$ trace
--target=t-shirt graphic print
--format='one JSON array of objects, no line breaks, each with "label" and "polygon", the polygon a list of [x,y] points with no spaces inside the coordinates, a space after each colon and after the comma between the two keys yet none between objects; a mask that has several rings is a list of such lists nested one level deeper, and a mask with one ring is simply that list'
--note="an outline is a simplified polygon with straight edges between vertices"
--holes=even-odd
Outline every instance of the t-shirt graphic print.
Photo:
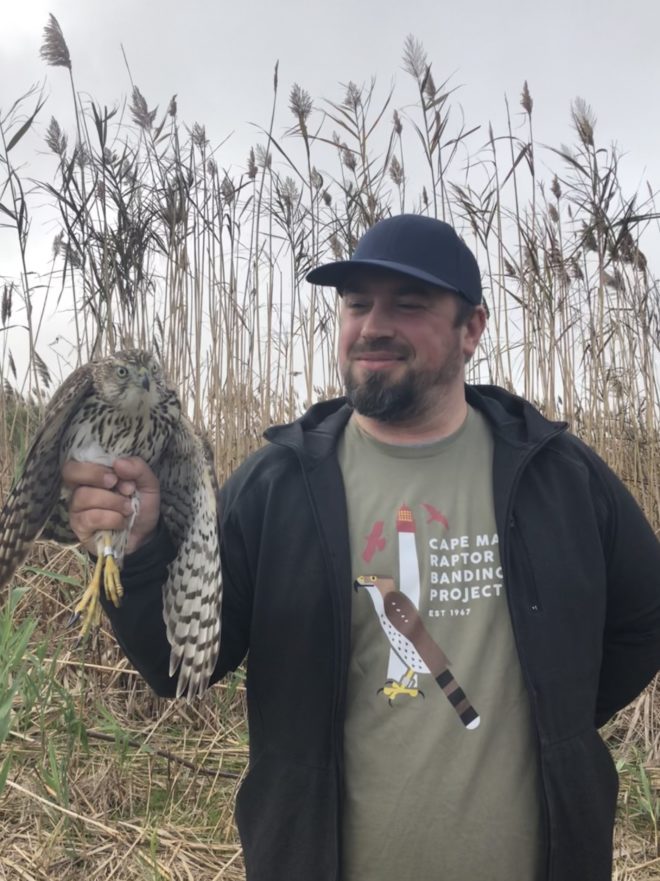
[{"label": "t-shirt graphic print", "polygon": [[[426,628],[419,610],[420,594],[420,575],[415,536],[415,521],[411,510],[405,504],[398,509],[396,524],[399,564],[399,590],[391,576],[359,575],[355,582],[356,589],[363,588],[370,596],[382,628],[390,644],[387,679],[382,691],[390,702],[401,696],[418,697],[421,693],[418,684],[418,674],[430,674],[444,693],[466,728],[475,729],[479,724],[479,715],[452,674],[447,656]],[[435,515],[432,519],[448,526],[446,518],[431,505],[424,503],[424,507],[433,511]],[[376,521],[380,529],[383,521]],[[367,556],[373,557],[370,549]]]}]

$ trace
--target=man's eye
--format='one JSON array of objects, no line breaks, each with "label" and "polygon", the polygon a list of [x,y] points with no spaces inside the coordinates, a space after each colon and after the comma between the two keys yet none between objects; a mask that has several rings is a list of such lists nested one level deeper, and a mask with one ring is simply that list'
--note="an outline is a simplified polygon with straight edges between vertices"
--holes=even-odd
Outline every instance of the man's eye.
[{"label": "man's eye", "polygon": [[420,302],[410,301],[407,301],[399,303],[398,308],[404,311],[415,311],[420,310],[424,308],[424,304]]}]

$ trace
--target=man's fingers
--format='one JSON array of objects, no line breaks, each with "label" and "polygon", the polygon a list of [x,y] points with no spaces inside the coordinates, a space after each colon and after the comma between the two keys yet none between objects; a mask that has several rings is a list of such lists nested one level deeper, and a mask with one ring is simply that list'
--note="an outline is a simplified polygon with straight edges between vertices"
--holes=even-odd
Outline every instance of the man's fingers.
[{"label": "man's fingers", "polygon": [[73,460],[69,460],[63,465],[62,473],[64,482],[69,485],[78,485],[107,486],[111,480],[113,486],[120,480],[134,481],[140,489],[158,485],[158,480],[153,472],[144,460],[138,457],[116,458],[111,468],[89,462],[80,462]]},{"label": "man's fingers", "polygon": [[125,516],[131,513],[132,508],[130,500],[116,492],[91,486],[79,486],[72,495],[69,507],[70,513],[77,514],[96,509],[119,513]]},{"label": "man's fingers", "polygon": [[106,509],[91,509],[80,513],[76,519],[72,518],[70,523],[79,527],[79,532],[76,533],[85,540],[97,532],[104,531],[122,531],[126,529],[128,525],[128,518],[123,514]]},{"label": "man's fingers", "polygon": [[111,468],[88,462],[79,462],[69,459],[62,468],[62,479],[64,484],[71,488],[83,485],[110,489],[116,486],[119,477]]},{"label": "man's fingers", "polygon": [[87,462],[78,462],[71,459],[65,463],[62,470],[63,483],[70,488],[74,489],[80,486],[88,486],[116,490],[124,496],[131,495],[137,490],[143,492],[157,492],[159,488],[158,479],[146,463],[138,457],[129,457],[115,460],[112,468]]},{"label": "man's fingers", "polygon": [[91,486],[80,486],[72,493],[69,504],[69,521],[73,531],[81,542],[92,552],[96,550],[92,540],[95,533],[102,531],[121,531],[127,528],[132,508],[130,500],[124,496],[114,491]]}]

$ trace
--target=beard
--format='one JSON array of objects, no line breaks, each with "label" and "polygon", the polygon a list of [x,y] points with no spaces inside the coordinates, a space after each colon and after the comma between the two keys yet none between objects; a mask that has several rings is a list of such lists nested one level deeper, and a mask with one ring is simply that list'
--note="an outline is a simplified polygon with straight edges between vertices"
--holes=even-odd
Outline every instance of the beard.
[{"label": "beard", "polygon": [[[382,371],[367,372],[366,378],[359,380],[354,373],[350,359],[345,365],[343,371],[343,380],[348,401],[359,414],[384,423],[393,424],[409,422],[426,413],[443,388],[453,384],[463,369],[464,360],[458,343],[447,355],[443,364],[434,370],[426,370],[409,368],[400,380],[392,380]],[[354,348],[351,354],[355,355],[360,353]],[[376,350],[383,351],[383,346],[379,346]]]}]

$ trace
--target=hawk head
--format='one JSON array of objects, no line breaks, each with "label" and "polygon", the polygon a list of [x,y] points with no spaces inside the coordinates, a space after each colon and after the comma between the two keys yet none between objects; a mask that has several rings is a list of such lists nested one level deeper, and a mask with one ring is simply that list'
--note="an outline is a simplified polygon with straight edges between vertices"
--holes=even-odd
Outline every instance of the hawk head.
[{"label": "hawk head", "polygon": [[119,409],[130,410],[155,407],[169,394],[162,369],[151,353],[141,350],[120,351],[92,365],[93,383],[97,393],[107,404]]},{"label": "hawk head", "polygon": [[361,588],[366,588],[368,592],[373,595],[373,590],[378,591],[383,596],[396,590],[395,582],[390,576],[368,575],[360,575],[354,582],[353,587],[356,592]]}]

